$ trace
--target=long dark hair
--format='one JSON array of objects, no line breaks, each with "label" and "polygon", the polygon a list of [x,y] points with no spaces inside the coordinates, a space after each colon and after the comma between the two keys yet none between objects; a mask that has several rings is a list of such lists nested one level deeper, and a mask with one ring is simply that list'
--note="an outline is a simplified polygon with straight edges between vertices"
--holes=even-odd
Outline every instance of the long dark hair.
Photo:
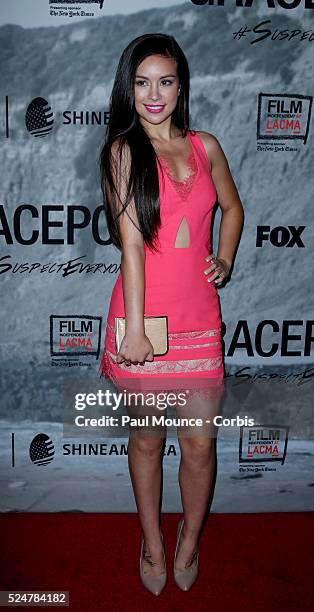
[{"label": "long dark hair", "polygon": [[[108,231],[114,245],[121,251],[122,247],[117,224],[117,218],[127,207],[133,197],[140,228],[144,242],[151,248],[156,250],[155,242],[160,224],[159,182],[157,164],[159,160],[147,134],[139,121],[134,102],[134,87],[136,70],[139,64],[148,56],[157,54],[173,58],[177,63],[178,80],[181,86],[180,95],[172,116],[172,123],[179,129],[184,138],[189,128],[189,101],[190,79],[188,63],[185,55],[173,36],[160,33],[152,33],[140,36],[131,41],[122,53],[116,73],[109,106],[109,122],[99,158],[99,165],[104,207],[106,215]],[[123,146],[127,143],[130,153],[130,173],[125,200],[122,204],[122,210],[118,203],[119,198],[112,171],[112,159],[111,146],[118,137],[118,155],[121,162]],[[108,198],[110,192],[110,205]]]}]

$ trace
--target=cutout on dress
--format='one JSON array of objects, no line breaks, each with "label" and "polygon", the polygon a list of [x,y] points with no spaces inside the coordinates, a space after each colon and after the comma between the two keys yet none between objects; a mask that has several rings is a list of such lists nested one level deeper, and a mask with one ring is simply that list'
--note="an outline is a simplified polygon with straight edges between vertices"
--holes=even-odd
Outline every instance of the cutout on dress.
[{"label": "cutout on dress", "polygon": [[185,216],[184,215],[181,222],[176,235],[175,245],[175,248],[188,248],[190,245],[190,236],[189,227]]}]

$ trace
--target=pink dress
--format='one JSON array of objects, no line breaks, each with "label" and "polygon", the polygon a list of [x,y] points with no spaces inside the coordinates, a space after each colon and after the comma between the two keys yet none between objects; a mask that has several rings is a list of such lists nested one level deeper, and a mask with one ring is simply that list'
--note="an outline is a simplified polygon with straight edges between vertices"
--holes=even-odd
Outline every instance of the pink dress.
[{"label": "pink dress", "polygon": [[[208,283],[204,270],[211,264],[204,259],[211,253],[210,233],[212,214],[217,195],[211,173],[210,164],[202,141],[196,132],[189,131],[188,134],[192,149],[188,162],[189,173],[184,181],[175,181],[166,162],[159,156],[163,172],[157,163],[159,179],[161,224],[158,235],[160,252],[156,253],[145,246],[145,296],[144,315],[149,316],[157,316],[168,315],[168,336],[169,350],[165,355],[155,356],[152,362],[145,362],[143,366],[134,364],[116,363],[116,353],[114,330],[114,317],[125,316],[121,272],[118,276],[112,294],[107,319],[104,349],[99,371],[100,375],[108,377],[117,385],[123,383],[123,379],[158,379],[163,385],[166,379],[193,378],[220,381],[225,377],[222,350],[220,304],[215,281]],[[184,216],[188,225],[189,233],[189,246],[184,248],[175,247],[176,235]]]}]

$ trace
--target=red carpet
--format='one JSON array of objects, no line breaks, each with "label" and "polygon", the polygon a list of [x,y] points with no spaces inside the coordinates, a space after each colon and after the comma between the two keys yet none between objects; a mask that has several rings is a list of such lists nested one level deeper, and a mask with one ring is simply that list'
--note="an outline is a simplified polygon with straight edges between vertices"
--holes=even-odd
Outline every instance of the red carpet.
[{"label": "red carpet", "polygon": [[[68,590],[70,594],[70,609],[74,611],[130,611],[138,608],[142,610],[200,611],[261,612],[276,610],[307,611],[314,609],[313,586],[313,549],[314,513],[210,514],[200,545],[200,575],[188,593],[181,592],[173,582],[172,569],[178,514],[162,514],[168,566],[168,583],[159,597],[153,596],[142,587],[138,572],[138,562],[140,547],[140,529],[137,514],[6,513],[1,515],[1,549],[2,566],[0,574],[1,590]],[[23,609],[35,609],[34,605]]]}]

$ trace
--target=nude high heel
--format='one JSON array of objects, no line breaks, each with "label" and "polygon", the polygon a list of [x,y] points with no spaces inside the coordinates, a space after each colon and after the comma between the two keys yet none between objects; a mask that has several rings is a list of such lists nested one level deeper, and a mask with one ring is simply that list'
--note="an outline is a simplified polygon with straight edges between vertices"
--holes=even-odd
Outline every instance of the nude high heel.
[{"label": "nude high heel", "polygon": [[184,591],[189,590],[192,585],[195,581],[198,575],[199,558],[199,554],[198,550],[194,551],[194,552],[190,560],[186,565],[186,569],[182,570],[180,569],[176,569],[175,564],[180,543],[183,525],[184,523],[184,517],[179,522],[177,530],[177,542],[175,551],[174,562],[174,578],[175,582],[180,589]]},{"label": "nude high heel", "polygon": [[[165,569],[160,575],[154,576],[144,572],[142,561],[145,560],[151,565],[156,565],[156,563],[151,560],[151,555],[144,552],[144,537],[142,537],[141,545],[140,564],[140,575],[143,585],[152,593],[157,596],[161,593],[166,583],[167,579],[167,574],[165,554],[165,550],[163,550],[164,561],[165,565]],[[161,531],[161,537],[164,548],[164,539]]]}]

